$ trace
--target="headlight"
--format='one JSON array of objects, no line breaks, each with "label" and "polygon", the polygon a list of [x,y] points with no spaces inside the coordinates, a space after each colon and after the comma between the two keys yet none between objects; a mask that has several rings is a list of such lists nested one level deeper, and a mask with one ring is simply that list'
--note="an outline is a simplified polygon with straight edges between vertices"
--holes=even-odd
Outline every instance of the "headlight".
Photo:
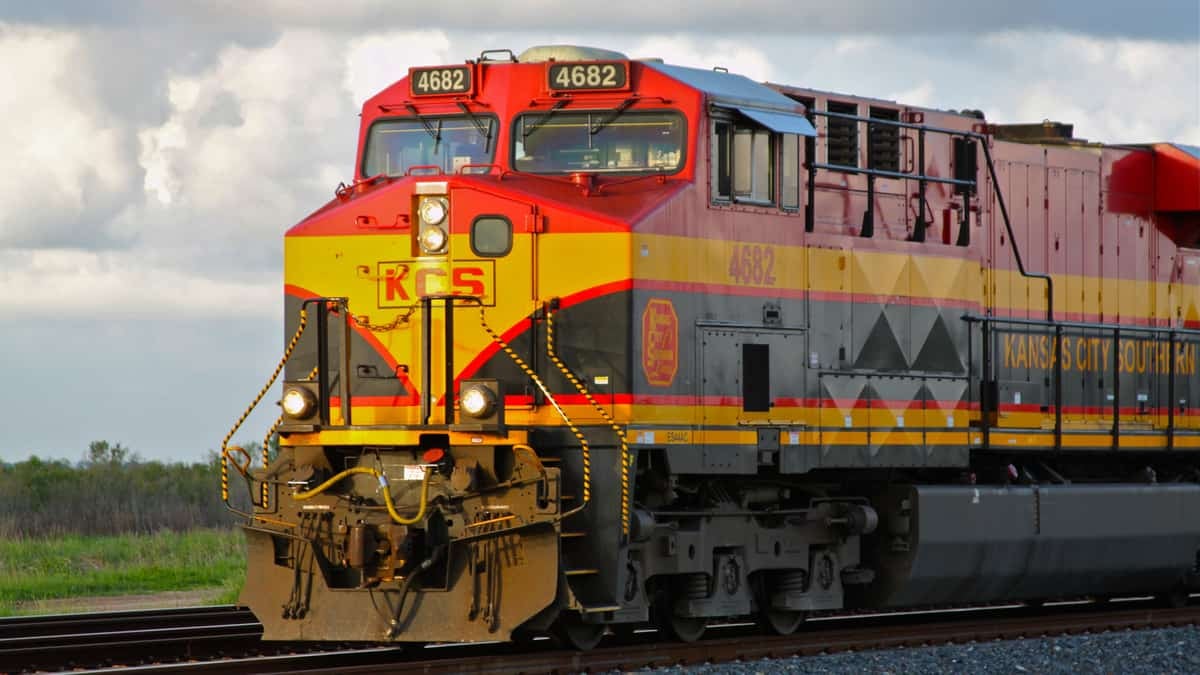
[{"label": "headlight", "polygon": [[316,399],[313,393],[307,389],[300,387],[291,387],[284,392],[281,402],[281,406],[285,414],[292,418],[301,419],[308,417],[313,413],[316,405]]},{"label": "headlight", "polygon": [[441,223],[445,220],[447,213],[447,207],[443,200],[436,198],[426,199],[420,204],[419,213],[421,220],[425,223],[431,225],[437,225]]},{"label": "headlight", "polygon": [[422,229],[419,236],[419,243],[422,250],[427,253],[438,253],[444,251],[447,241],[447,236],[445,232],[441,227],[435,226],[430,226]]},{"label": "headlight", "polygon": [[463,412],[470,416],[477,418],[484,418],[491,414],[496,402],[493,392],[483,385],[469,385],[460,392],[460,406]]}]

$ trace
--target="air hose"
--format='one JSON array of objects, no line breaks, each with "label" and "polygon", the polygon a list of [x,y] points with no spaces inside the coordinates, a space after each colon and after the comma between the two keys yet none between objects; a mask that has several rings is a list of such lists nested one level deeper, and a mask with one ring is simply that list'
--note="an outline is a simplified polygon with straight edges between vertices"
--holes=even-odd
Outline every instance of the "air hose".
[{"label": "air hose", "polygon": [[387,510],[393,521],[402,525],[411,525],[419,522],[424,518],[427,508],[429,480],[433,472],[427,468],[424,473],[422,481],[418,512],[411,518],[405,518],[399,515],[392,499],[388,480],[385,474],[373,468],[360,466],[347,469],[335,475],[311,490],[297,493],[291,497],[295,500],[300,501],[305,500],[318,496],[346,477],[356,474],[364,474],[373,476],[377,479],[383,493]]}]

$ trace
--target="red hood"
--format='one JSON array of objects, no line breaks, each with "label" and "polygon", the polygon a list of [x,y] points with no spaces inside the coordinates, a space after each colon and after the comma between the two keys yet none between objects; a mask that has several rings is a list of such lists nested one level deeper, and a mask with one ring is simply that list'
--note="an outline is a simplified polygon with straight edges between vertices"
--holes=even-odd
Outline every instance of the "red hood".
[{"label": "red hood", "polygon": [[558,212],[572,217],[561,220],[552,220],[551,231],[626,231],[661,207],[691,183],[684,180],[654,176],[636,177],[597,177],[587,186],[575,184],[569,176],[553,177],[510,173],[500,177],[493,175],[418,176],[398,178],[383,178],[349,188],[288,230],[287,236],[311,236],[357,234],[391,234],[409,229],[407,219],[414,185],[418,182],[445,181],[451,191],[458,189],[476,189],[494,196],[527,203],[541,213]]}]

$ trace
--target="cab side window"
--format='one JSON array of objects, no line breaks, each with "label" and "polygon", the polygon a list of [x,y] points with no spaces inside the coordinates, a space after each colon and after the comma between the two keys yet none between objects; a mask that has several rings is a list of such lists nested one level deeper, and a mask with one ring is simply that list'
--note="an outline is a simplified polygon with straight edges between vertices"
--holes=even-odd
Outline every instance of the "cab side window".
[{"label": "cab side window", "polygon": [[801,151],[801,136],[794,134],[781,134],[780,168],[780,206],[785,209],[798,209],[800,205],[800,187],[801,167],[800,163]]},{"label": "cab side window", "polygon": [[740,121],[724,120],[715,122],[713,127],[711,161],[712,170],[711,183],[713,200],[768,205],[775,203],[774,149],[770,130]]}]

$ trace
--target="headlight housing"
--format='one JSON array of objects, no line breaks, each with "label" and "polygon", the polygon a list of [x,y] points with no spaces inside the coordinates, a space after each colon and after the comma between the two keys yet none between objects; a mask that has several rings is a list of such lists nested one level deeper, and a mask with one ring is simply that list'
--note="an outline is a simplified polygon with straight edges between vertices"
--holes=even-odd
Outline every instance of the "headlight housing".
[{"label": "headlight housing", "polygon": [[304,419],[309,417],[315,412],[317,403],[315,394],[306,387],[290,385],[285,388],[280,404],[286,416],[296,419]]},{"label": "headlight housing", "polygon": [[439,253],[445,251],[447,242],[447,236],[444,230],[440,226],[423,226],[419,236],[419,243],[423,252],[428,253]]},{"label": "headlight housing", "polygon": [[448,215],[448,199],[443,196],[421,196],[417,206],[417,213],[419,224],[419,228],[417,236],[418,244],[423,254],[440,254],[446,252],[448,243],[447,219]]},{"label": "headlight housing", "polygon": [[421,203],[419,207],[419,215],[423,223],[430,225],[439,225],[445,220],[447,213],[447,204],[444,199],[435,197],[433,198],[425,198]]},{"label": "headlight housing", "polygon": [[471,417],[479,419],[485,418],[492,414],[496,405],[496,397],[494,391],[482,384],[471,384],[464,387],[460,393],[460,407],[463,413]]}]

